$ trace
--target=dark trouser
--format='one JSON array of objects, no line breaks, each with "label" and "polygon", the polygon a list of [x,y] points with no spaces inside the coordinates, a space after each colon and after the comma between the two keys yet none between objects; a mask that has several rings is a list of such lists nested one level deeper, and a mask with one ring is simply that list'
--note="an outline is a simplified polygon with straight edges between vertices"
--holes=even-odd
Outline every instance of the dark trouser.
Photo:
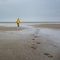
[{"label": "dark trouser", "polygon": [[17,23],[18,28],[19,27],[19,23]]}]

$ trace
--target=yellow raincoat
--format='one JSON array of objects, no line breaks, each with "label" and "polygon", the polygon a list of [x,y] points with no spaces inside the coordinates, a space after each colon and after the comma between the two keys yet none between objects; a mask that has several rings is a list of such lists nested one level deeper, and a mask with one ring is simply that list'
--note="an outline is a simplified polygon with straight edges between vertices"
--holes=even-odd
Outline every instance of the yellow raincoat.
[{"label": "yellow raincoat", "polygon": [[18,25],[21,21],[22,20],[18,18],[16,21],[17,24],[18,22]]}]

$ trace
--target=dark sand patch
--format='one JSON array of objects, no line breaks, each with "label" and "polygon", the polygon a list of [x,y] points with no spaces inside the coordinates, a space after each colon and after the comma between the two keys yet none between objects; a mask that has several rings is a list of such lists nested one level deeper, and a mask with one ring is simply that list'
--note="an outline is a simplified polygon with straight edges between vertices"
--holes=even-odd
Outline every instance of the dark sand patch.
[{"label": "dark sand patch", "polygon": [[10,27],[0,26],[0,31],[12,31],[23,30],[27,28],[24,27],[19,27],[19,29],[16,28],[18,27]]},{"label": "dark sand patch", "polygon": [[59,29],[60,29],[60,24],[37,24],[32,26],[39,27],[48,28]]}]

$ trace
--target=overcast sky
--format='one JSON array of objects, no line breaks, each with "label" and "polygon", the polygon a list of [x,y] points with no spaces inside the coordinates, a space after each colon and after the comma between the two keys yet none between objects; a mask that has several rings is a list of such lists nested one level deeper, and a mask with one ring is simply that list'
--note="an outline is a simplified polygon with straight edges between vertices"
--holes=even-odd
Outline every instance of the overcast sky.
[{"label": "overcast sky", "polygon": [[17,17],[21,17],[21,20],[24,21],[60,21],[60,0],[0,0],[0,21],[15,21],[15,20]]}]

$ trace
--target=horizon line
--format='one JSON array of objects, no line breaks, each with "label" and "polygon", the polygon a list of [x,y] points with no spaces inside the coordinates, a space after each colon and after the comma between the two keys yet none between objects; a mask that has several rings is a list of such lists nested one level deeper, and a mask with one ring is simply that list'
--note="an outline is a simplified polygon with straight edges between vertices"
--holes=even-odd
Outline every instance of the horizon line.
[{"label": "horizon line", "polygon": [[[23,23],[60,23],[60,22],[20,22]],[[15,22],[0,22],[1,23],[17,23]]]}]

